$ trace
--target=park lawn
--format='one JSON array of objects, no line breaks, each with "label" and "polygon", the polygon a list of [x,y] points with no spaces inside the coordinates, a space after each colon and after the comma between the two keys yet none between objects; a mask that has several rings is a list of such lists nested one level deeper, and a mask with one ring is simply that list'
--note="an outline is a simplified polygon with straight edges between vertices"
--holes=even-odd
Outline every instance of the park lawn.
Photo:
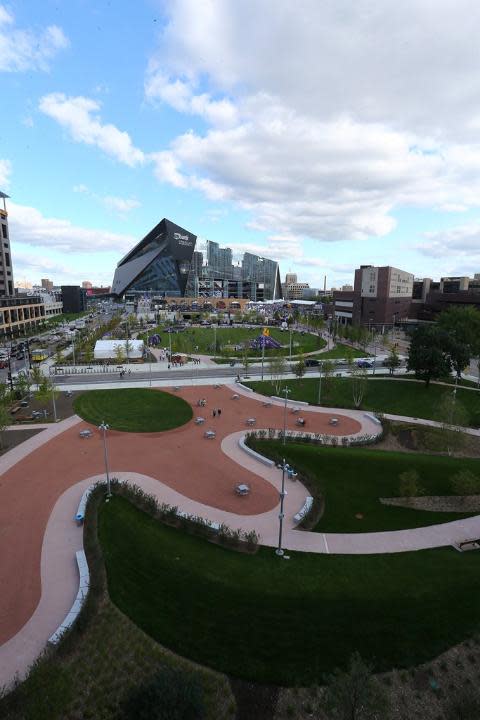
[{"label": "park lawn", "polygon": [[[423,383],[416,383],[393,379],[386,379],[369,378],[366,393],[361,405],[361,409],[382,413],[387,413],[411,417],[443,421],[447,419],[438,416],[438,406],[444,393],[451,392],[446,386],[432,384],[427,389]],[[326,383],[322,380],[321,405],[326,407],[347,408],[354,408],[351,378],[335,378],[330,378],[328,391],[325,387]],[[311,404],[317,404],[319,384],[319,378],[304,378],[300,380],[295,379],[284,381],[283,386],[291,388],[289,399],[305,401]],[[480,393],[470,390],[458,388],[456,398],[464,406],[468,415],[468,425],[472,427],[480,427]],[[247,383],[254,390],[265,395],[279,395],[270,381],[255,381]]]},{"label": "park lawn", "polygon": [[156,390],[127,388],[110,390],[92,390],[79,395],[74,401],[74,412],[91,424],[99,426],[103,421],[107,423],[111,429],[132,432],[156,432],[169,430],[187,423],[193,416],[192,408],[185,400],[172,394]]},{"label": "park lawn", "polygon": [[[211,326],[207,327],[188,327],[177,333],[165,333],[165,326],[161,326],[149,331],[148,335],[159,334],[161,338],[162,347],[168,347],[171,339],[172,351],[174,352],[224,355],[230,357],[242,357],[242,348],[235,351],[235,347],[256,338],[262,333],[263,326],[252,328]],[[317,335],[306,333],[292,332],[292,354],[310,353],[323,348],[326,344],[325,340]],[[270,336],[283,345],[282,349],[265,349],[265,356],[288,355],[289,349],[290,335],[288,331],[283,331],[276,327],[269,328]],[[261,351],[249,350],[249,357],[261,357]],[[216,333],[217,350],[215,354],[215,334]]]},{"label": "park lawn", "polygon": [[120,497],[114,497],[111,503],[100,506],[99,536],[105,559],[109,593],[113,602],[149,635],[174,652],[225,673],[258,682],[285,685],[307,685],[320,682],[324,673],[344,664],[356,649],[379,670],[415,665],[432,658],[480,630],[480,605],[475,601],[480,591],[480,555],[476,553],[461,554],[450,548],[398,554],[357,556],[323,555],[289,552],[290,560],[279,559],[270,548],[262,548],[253,556],[228,550],[155,521]]},{"label": "park lawn", "polygon": [[[458,471],[468,469],[480,478],[480,460],[454,458],[414,453],[392,452],[361,448],[323,447],[288,442],[284,447],[277,441],[255,440],[255,450],[280,462],[283,457],[302,475],[308,478],[309,490],[318,498],[321,494],[326,501],[323,515],[313,530],[317,532],[348,533],[399,530],[458,520],[476,513],[433,512],[383,505],[379,497],[399,497],[399,474],[408,470],[417,470],[420,484],[426,495],[452,495],[451,478]],[[357,518],[356,514],[362,514],[364,518]]]},{"label": "park lawn", "polygon": [[345,359],[350,356],[356,358],[370,357],[369,353],[342,343],[336,343],[333,349],[313,355],[317,359],[324,360],[333,359]]}]

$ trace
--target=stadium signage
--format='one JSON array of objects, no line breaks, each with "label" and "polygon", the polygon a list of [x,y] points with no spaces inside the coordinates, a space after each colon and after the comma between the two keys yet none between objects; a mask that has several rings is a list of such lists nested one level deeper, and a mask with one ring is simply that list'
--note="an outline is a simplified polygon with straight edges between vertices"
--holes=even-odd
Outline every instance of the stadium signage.
[{"label": "stadium signage", "polygon": [[192,246],[192,242],[189,237],[188,235],[183,235],[177,232],[175,232],[173,236],[175,240],[177,240],[179,245],[182,245],[190,247]]}]

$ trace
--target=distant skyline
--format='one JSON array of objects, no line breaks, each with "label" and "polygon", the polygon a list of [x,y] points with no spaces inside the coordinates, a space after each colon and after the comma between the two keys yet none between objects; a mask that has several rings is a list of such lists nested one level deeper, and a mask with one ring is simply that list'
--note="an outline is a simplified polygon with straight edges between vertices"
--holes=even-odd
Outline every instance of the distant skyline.
[{"label": "distant skyline", "polygon": [[72,0],[66,3],[13,0],[0,6],[0,72],[2,84],[2,123],[0,137],[0,189],[12,196],[8,203],[14,279],[38,284],[43,276],[68,285],[88,278],[96,285],[110,285],[117,261],[165,216],[199,236],[233,248],[235,261],[245,250],[279,260],[282,278],[291,270],[312,286],[338,286],[353,283],[353,270],[361,264],[395,265],[422,278],[480,273],[480,56],[478,52],[480,5],[472,0],[406,0],[402,3],[341,0],[335,2],[256,0],[141,0],[137,3]]}]

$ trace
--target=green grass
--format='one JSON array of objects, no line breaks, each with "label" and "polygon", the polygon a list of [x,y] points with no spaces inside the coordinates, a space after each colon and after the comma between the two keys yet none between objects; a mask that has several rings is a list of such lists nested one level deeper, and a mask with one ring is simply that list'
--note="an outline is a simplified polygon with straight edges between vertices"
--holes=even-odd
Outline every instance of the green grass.
[{"label": "green grass", "polygon": [[314,355],[313,357],[320,359],[344,359],[350,356],[356,358],[370,357],[370,354],[361,350],[342,343],[337,343],[333,349],[320,353]]},{"label": "green grass", "polygon": [[[275,441],[255,440],[255,447],[259,452],[275,459],[284,458],[309,479],[309,488],[317,497],[321,495],[325,498],[325,511],[314,530],[318,532],[373,532],[413,528],[461,519],[475,513],[433,512],[383,505],[378,498],[399,496],[399,474],[415,468],[419,475],[419,483],[427,495],[452,495],[451,477],[460,470],[470,469],[475,475],[480,476],[480,460],[462,459],[413,453],[393,452],[359,448],[328,448],[291,443],[284,446]],[[363,519],[355,518],[358,513],[363,514]]]},{"label": "green grass", "polygon": [[115,604],[152,637],[179,654],[226,673],[264,683],[306,685],[320,682],[323,673],[343,664],[356,649],[379,670],[417,664],[435,656],[478,631],[480,627],[480,553],[460,554],[449,548],[412,553],[360,556],[316,555],[290,552],[290,561],[277,558],[271,549],[262,549],[254,556],[232,552],[154,521],[122,499],[117,497],[100,509],[99,530],[107,570],[109,594]]},{"label": "green grass", "polygon": [[[369,379],[367,391],[362,403],[361,408],[366,410],[441,421],[446,419],[438,416],[438,406],[442,397],[449,389],[441,385],[431,385],[427,389],[424,384],[385,379]],[[323,381],[321,404],[328,407],[354,408],[351,378],[335,378],[330,379],[330,386],[327,390]],[[306,401],[312,404],[317,404],[319,378],[304,378],[300,381],[290,380],[283,382],[292,390],[288,399]],[[480,427],[480,393],[460,388],[457,391],[457,399],[467,410],[470,427]],[[266,395],[277,395],[271,381],[257,381],[246,383],[256,391]]]},{"label": "green grass", "polygon": [[[178,333],[171,333],[172,351],[177,352],[224,355],[230,357],[239,357],[243,354],[241,349],[235,351],[235,345],[239,346],[257,337],[262,333],[263,325],[255,328],[223,327],[217,327],[216,332],[217,351],[215,353],[215,331],[212,327],[190,327]],[[310,353],[325,347],[326,342],[319,336],[308,333],[292,332],[292,354]],[[279,350],[265,349],[265,357],[277,355],[289,355],[290,332],[283,332],[277,328],[270,328],[270,335],[284,346]],[[169,335],[165,331],[165,326],[160,326],[148,332],[149,336],[156,333],[161,336],[162,346],[169,347]],[[261,351],[249,350],[249,357],[261,357]]]},{"label": "green grass", "polygon": [[114,430],[137,432],[156,432],[168,430],[183,425],[193,417],[192,407],[181,398],[168,393],[155,390],[126,388],[113,390],[93,390],[83,393],[74,400],[74,412],[88,422],[98,426],[104,421]]}]

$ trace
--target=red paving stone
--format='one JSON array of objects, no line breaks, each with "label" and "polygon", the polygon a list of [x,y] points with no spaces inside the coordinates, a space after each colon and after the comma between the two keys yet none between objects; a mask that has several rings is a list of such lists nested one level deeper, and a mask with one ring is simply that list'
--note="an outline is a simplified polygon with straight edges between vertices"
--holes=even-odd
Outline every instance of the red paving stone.
[{"label": "red paving stone", "polygon": [[[272,485],[262,478],[247,471],[221,452],[220,445],[223,437],[246,427],[245,420],[255,416],[258,428],[283,427],[283,408],[279,406],[264,408],[259,401],[242,395],[239,400],[232,400],[232,388],[183,388],[178,394],[194,406],[194,416],[201,415],[207,419],[204,425],[196,426],[193,420],[180,428],[164,433],[127,433],[108,431],[109,466],[113,477],[116,471],[141,473],[160,480],[182,494],[196,501],[237,514],[254,515],[271,510],[278,502],[278,493]],[[40,556],[45,528],[55,502],[66,489],[80,481],[103,471],[103,442],[97,429],[92,439],[79,439],[79,430],[88,424],[83,423],[62,433],[24,458],[2,476],[0,482],[0,588],[0,645],[16,634],[31,616],[40,598]],[[301,414],[307,417],[307,431],[340,435],[358,433],[361,429],[360,422],[337,413],[309,413],[302,409]],[[234,484],[248,482],[253,492],[247,497],[238,498],[234,492]],[[297,430],[296,416],[287,411],[287,429]],[[203,436],[205,429],[217,430],[216,440],[206,440]],[[337,428],[329,426],[328,420],[333,414],[341,420]],[[200,396],[207,399],[207,408],[196,408],[196,402]],[[213,407],[222,409],[221,417],[212,418]]]}]

